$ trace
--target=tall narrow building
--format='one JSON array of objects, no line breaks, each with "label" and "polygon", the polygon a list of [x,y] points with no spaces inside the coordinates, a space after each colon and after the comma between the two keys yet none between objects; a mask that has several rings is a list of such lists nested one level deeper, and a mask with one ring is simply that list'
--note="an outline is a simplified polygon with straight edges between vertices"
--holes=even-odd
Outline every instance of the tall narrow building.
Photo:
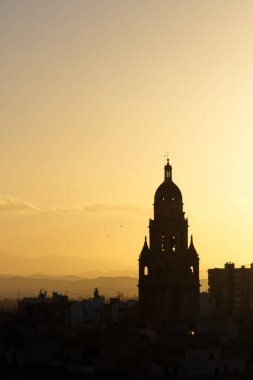
[{"label": "tall narrow building", "polygon": [[160,185],[156,191],[154,201],[154,219],[150,219],[149,225],[150,243],[150,248],[146,238],[139,259],[139,297],[140,317],[143,322],[165,323],[174,322],[184,323],[189,328],[194,328],[198,316],[199,302],[199,260],[198,255],[194,246],[192,236],[188,247],[188,221],[183,210],[183,204],[181,191],[172,180],[172,168],[167,159],[167,163],[164,168],[164,182]]}]

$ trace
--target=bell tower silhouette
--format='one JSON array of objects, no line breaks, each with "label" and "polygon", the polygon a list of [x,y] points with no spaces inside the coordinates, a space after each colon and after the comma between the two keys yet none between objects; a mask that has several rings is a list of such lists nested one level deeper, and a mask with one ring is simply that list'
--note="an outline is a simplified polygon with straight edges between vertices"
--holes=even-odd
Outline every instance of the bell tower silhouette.
[{"label": "bell tower silhouette", "polygon": [[139,297],[140,317],[142,322],[154,322],[158,323],[177,322],[183,323],[190,328],[194,328],[197,320],[199,307],[199,258],[196,250],[194,246],[192,237],[188,248],[188,221],[183,210],[183,204],[181,191],[172,180],[172,168],[168,159],[164,169],[164,182],[160,185],[156,191],[154,199],[154,219],[149,220],[150,248],[148,245],[146,237],[139,259]]}]

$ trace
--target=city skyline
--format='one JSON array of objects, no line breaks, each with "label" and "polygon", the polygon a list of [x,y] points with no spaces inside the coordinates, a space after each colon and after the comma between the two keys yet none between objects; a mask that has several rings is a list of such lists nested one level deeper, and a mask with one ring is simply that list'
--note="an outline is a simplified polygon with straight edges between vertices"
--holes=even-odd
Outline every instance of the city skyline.
[{"label": "city skyline", "polygon": [[252,260],[253,185],[250,176],[252,164],[252,127],[253,113],[251,104],[253,73],[253,56],[250,45],[253,35],[251,16],[253,8],[252,1],[173,1],[103,2],[81,1],[45,1],[38,3],[29,0],[22,2],[14,1],[0,3],[1,89],[1,171],[2,177],[0,197],[0,253],[37,258],[51,254],[100,258],[116,261],[137,269],[137,259],[145,237],[148,233],[147,218],[153,218],[153,193],[163,179],[164,158],[168,152],[175,182],[182,190],[185,214],[190,219],[189,235],[193,233],[195,246],[201,257],[200,270],[205,273],[208,268],[223,266],[226,261],[234,261],[237,265],[250,264]]}]

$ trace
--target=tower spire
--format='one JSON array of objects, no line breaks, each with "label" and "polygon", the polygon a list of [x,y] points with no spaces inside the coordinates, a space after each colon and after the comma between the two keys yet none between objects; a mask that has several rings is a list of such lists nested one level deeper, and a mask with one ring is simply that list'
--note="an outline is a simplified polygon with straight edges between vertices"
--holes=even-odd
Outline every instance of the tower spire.
[{"label": "tower spire", "polygon": [[193,235],[191,235],[189,249],[188,249],[190,253],[198,255],[195,247],[193,241]]},{"label": "tower spire", "polygon": [[141,255],[149,253],[150,250],[147,243],[147,237],[145,236],[144,244],[141,252]]}]

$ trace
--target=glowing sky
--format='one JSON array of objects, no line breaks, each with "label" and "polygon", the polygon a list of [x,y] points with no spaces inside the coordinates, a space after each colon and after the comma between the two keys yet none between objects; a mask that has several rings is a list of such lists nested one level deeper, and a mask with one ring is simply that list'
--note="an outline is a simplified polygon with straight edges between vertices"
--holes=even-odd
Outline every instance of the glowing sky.
[{"label": "glowing sky", "polygon": [[222,265],[230,259],[238,265],[250,263],[253,259],[253,181],[252,176],[253,158],[253,2],[249,0],[151,0],[89,0],[42,0],[1,0],[0,5],[0,122],[0,171],[1,175],[0,200],[0,252],[35,257],[52,254],[108,258],[135,267],[148,225],[148,218],[153,216],[152,204],[154,192],[163,179],[163,155],[168,150],[173,170],[173,178],[183,193],[184,207],[201,261],[201,269]]}]

